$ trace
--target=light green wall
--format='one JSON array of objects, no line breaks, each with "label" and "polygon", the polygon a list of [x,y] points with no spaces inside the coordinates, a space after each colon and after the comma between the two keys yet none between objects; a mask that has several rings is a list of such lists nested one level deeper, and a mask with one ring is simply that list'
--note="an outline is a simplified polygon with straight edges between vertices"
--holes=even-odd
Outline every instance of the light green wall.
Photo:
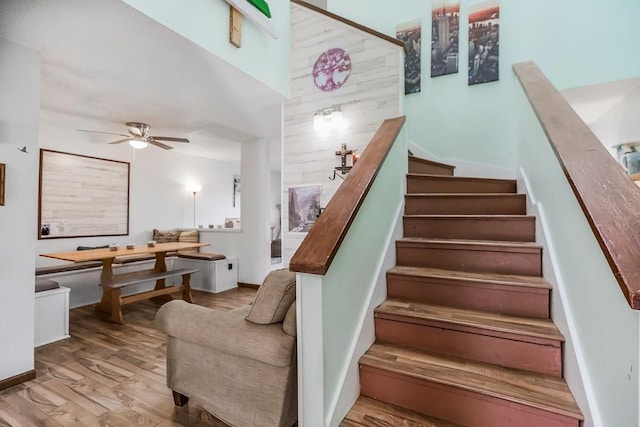
[{"label": "light green wall", "polygon": [[[274,39],[256,25],[245,18],[242,33],[242,48],[236,48],[229,43],[229,4],[223,0],[184,0],[180,1],[168,0],[123,0],[123,1],[193,42],[208,50],[217,56],[285,96],[289,96],[290,78],[289,56],[290,48],[290,8],[288,0],[272,0],[268,2],[272,13],[271,21],[278,31],[278,39]],[[171,61],[171,53],[167,51],[167,61]],[[163,61],[156,59],[160,67]]]},{"label": "light green wall", "polygon": [[552,284],[552,319],[567,338],[564,347],[564,375],[585,416],[585,426],[638,426],[638,399],[639,313],[629,307],[581,209],[545,134],[521,88],[515,95],[518,133],[519,188],[526,188],[529,200],[534,206],[527,211],[536,215],[536,241],[544,244],[543,274]]},{"label": "light green wall", "polygon": [[636,0],[535,1],[501,0],[500,45],[500,81],[468,87],[467,82],[466,60],[467,54],[467,25],[468,8],[478,1],[461,0],[460,58],[459,73],[430,79],[430,47],[431,9],[429,1],[407,0],[395,4],[381,0],[328,0],[328,10],[387,34],[395,35],[396,24],[420,18],[423,26],[422,59],[422,93],[405,96],[405,112],[408,118],[407,126],[410,140],[443,159],[460,159],[513,169],[516,165],[514,100],[513,96],[517,83],[511,70],[511,64],[532,59],[559,89],[637,76],[640,72],[640,55],[636,55],[640,37],[634,29],[640,16],[640,2]]}]

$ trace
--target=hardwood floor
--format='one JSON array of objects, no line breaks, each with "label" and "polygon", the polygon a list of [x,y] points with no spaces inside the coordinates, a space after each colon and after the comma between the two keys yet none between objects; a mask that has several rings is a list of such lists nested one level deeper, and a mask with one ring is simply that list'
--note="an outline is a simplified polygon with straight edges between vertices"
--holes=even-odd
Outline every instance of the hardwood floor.
[{"label": "hardwood floor", "polygon": [[[159,305],[151,301],[141,301],[123,307],[125,326],[112,323],[105,317],[100,317],[93,311],[93,305],[70,310],[70,328],[71,338],[37,348],[35,354],[36,379],[0,392],[0,427],[15,426],[161,426],[226,426],[223,422],[215,418],[194,402],[182,408],[175,408],[171,392],[166,385],[166,340],[164,335],[156,331],[153,321]],[[228,311],[249,303],[255,298],[256,289],[238,288],[218,294],[193,291],[194,303],[222,311]]]}]

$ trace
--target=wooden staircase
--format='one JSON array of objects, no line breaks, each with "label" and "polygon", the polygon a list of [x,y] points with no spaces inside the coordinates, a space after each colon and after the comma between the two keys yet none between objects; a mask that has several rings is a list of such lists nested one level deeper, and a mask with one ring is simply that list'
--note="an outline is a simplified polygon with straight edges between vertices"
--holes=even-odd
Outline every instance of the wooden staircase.
[{"label": "wooden staircase", "polygon": [[516,194],[516,181],[508,180],[453,177],[454,167],[410,156],[404,222],[404,237],[396,242],[398,264],[387,272],[388,299],[375,310],[376,341],[360,360],[361,396],[343,421],[341,426],[542,426],[547,427],[578,426],[583,417],[563,377],[562,366],[562,345],[564,338],[550,319],[550,286],[542,277],[542,248],[535,244],[535,218],[526,214],[526,195]]}]

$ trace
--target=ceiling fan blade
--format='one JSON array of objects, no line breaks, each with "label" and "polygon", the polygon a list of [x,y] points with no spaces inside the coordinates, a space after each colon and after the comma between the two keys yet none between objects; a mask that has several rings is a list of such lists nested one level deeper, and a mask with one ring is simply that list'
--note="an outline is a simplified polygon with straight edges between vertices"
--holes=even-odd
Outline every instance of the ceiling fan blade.
[{"label": "ceiling fan blade", "polygon": [[162,148],[166,150],[170,150],[174,148],[174,147],[158,142],[154,140],[149,139],[147,142],[152,145]]},{"label": "ceiling fan blade", "polygon": [[128,135],[116,133],[105,132],[88,130],[80,129],[76,129],[76,131],[91,133],[98,133],[102,134],[115,135],[120,136],[127,137]]},{"label": "ceiling fan blade", "polygon": [[118,144],[122,143],[127,142],[133,138],[129,137],[127,138],[111,142],[108,144]]},{"label": "ceiling fan blade", "polygon": [[188,143],[190,142],[189,139],[183,138],[168,137],[158,136],[153,136],[152,138],[155,140],[161,140],[175,142],[181,142]]}]

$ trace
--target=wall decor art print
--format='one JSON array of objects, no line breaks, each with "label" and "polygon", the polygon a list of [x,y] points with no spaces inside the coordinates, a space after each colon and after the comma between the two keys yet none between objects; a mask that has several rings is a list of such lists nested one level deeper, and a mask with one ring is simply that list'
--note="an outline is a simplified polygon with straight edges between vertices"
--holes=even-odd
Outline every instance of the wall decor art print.
[{"label": "wall decor art print", "polygon": [[321,185],[309,185],[311,186],[290,187],[288,191],[289,207],[288,211],[289,221],[288,228],[289,232],[309,232],[315,223],[320,212],[321,190]]},{"label": "wall decor art print", "polygon": [[241,183],[240,176],[236,175],[234,175],[233,180],[233,207],[241,208]]},{"label": "wall decor art print", "polygon": [[499,3],[496,1],[487,1],[470,7],[468,22],[468,84],[471,85],[490,82],[499,80]]},{"label": "wall decor art print", "polygon": [[460,5],[458,0],[433,0],[432,7],[431,57],[431,77],[435,77],[457,73],[459,66],[459,17]]},{"label": "wall decor art print", "polygon": [[332,92],[342,87],[347,81],[351,73],[352,67],[351,59],[348,53],[344,50],[340,48],[332,48],[320,54],[313,67],[312,73],[315,86],[319,89],[326,92]]},{"label": "wall decor art print", "polygon": [[403,42],[405,46],[405,61],[404,65],[405,83],[405,94],[417,93],[421,91],[421,20],[413,21],[398,25],[396,29],[396,38]]},{"label": "wall decor art print", "polygon": [[129,190],[130,164],[125,162],[41,149],[40,154],[40,172],[38,224],[38,239],[101,236],[112,236],[129,235]]}]

